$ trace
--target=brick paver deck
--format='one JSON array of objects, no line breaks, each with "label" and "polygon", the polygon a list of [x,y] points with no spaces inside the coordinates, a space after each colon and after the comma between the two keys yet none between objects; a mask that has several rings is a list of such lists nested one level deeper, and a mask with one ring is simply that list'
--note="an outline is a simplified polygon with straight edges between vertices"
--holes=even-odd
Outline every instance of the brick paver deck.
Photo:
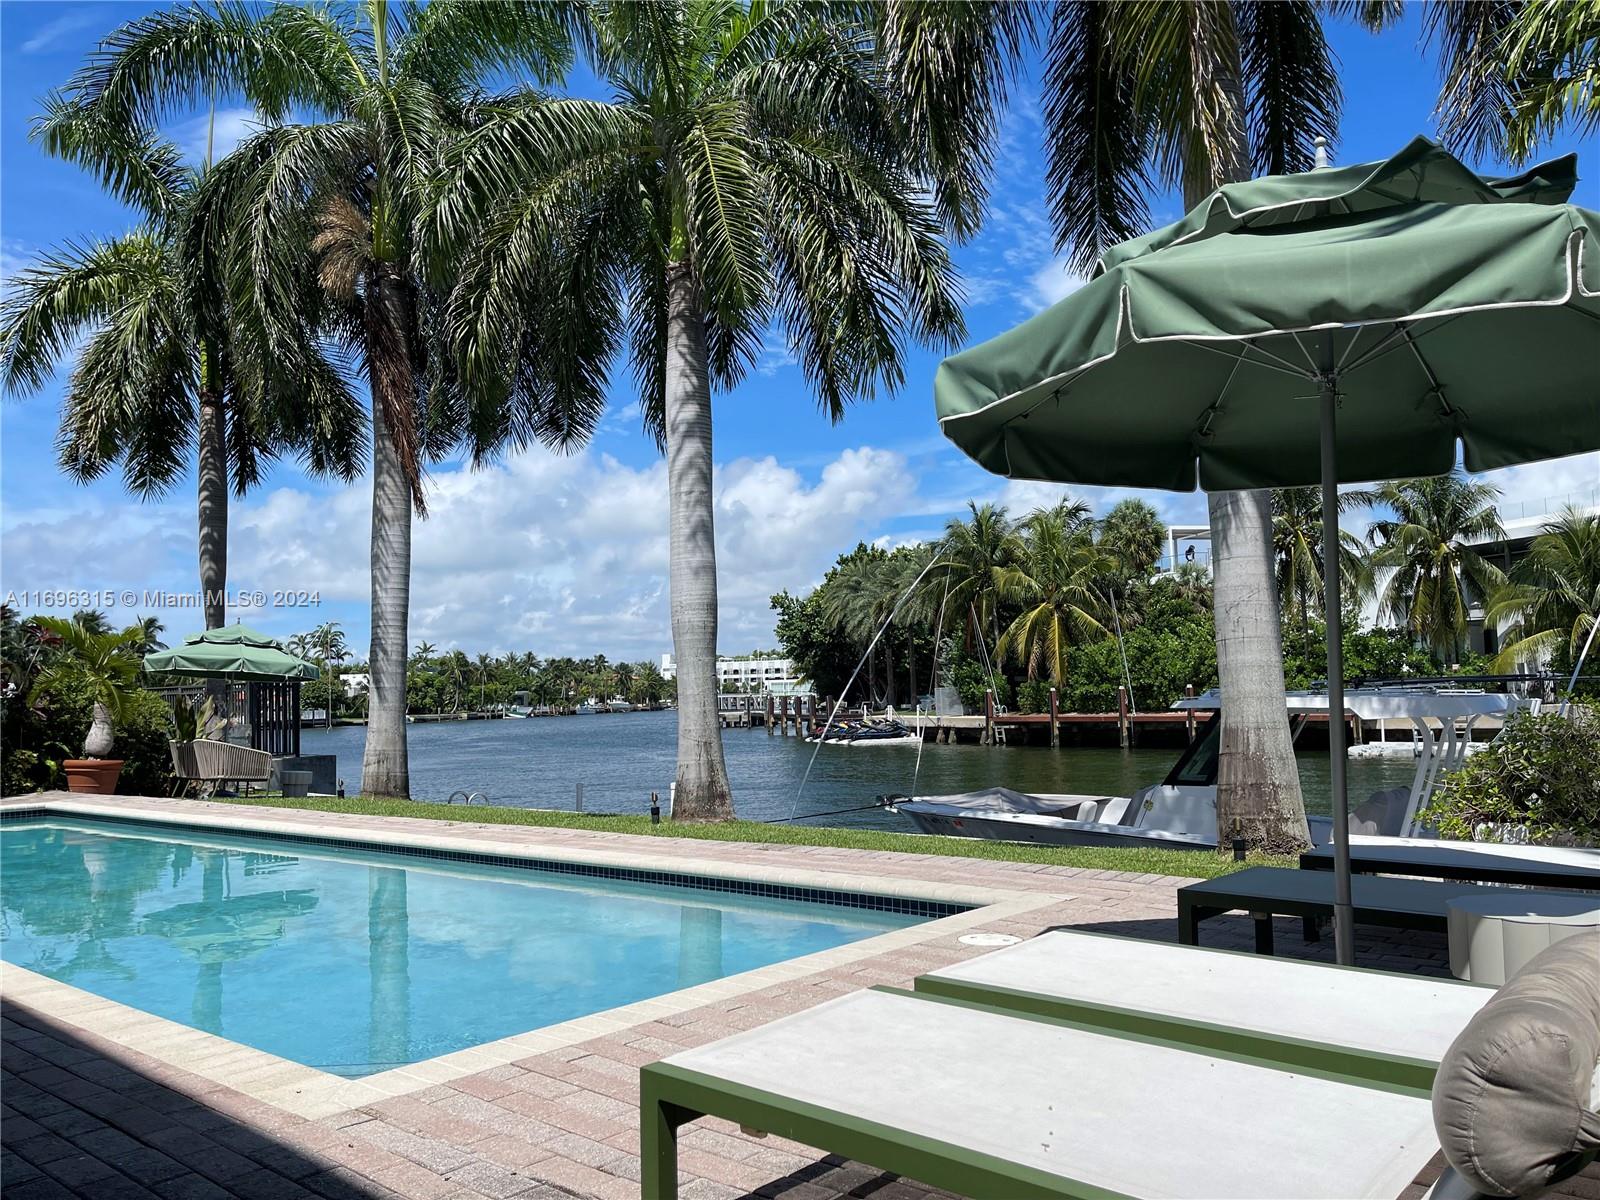
[{"label": "brick paver deck", "polygon": [[[405,1196],[417,1200],[544,1200],[573,1196],[634,1200],[639,1194],[637,1088],[640,1065],[877,983],[908,987],[914,976],[980,952],[951,936],[797,979],[321,1119],[305,1119],[14,1002],[5,1004],[0,1176],[6,1200],[241,1197],[251,1200]],[[727,863],[761,864],[1072,895],[1072,899],[982,927],[1025,937],[1058,926],[1176,941],[1174,890],[1186,880],[1039,866],[846,850],[638,838],[600,832],[427,822],[431,833],[492,834],[514,845],[631,849]],[[735,1198],[925,1200],[945,1193],[776,1138],[749,1139],[728,1123],[706,1119],[683,1131],[684,1200],[731,1200]],[[1359,959],[1367,965],[1444,974],[1443,936],[1360,929]],[[1242,916],[1207,922],[1206,944],[1251,947],[1250,921]],[[1330,958],[1330,943],[1303,944],[1298,920],[1278,923],[1280,954]],[[414,828],[421,822],[322,815],[329,823],[355,830]],[[1600,1173],[1593,1168],[1568,1185],[1571,1196],[1600,1200]],[[175,811],[214,812],[221,806],[151,801]],[[254,818],[282,810],[246,810]]]}]

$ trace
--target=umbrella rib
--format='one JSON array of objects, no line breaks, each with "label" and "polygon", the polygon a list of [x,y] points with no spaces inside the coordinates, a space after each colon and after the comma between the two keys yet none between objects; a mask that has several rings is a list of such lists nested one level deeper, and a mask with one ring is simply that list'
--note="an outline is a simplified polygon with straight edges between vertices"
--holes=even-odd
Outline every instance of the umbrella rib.
[{"label": "umbrella rib", "polygon": [[[1286,373],[1298,379],[1305,378],[1305,373],[1291,363],[1274,355],[1251,342],[1247,341],[1242,342],[1243,349],[1238,352],[1212,345],[1208,340],[1191,341],[1187,344],[1218,354],[1236,362],[1251,361],[1251,365],[1260,366]],[[1255,361],[1247,359],[1248,353],[1253,349],[1271,361]]]},{"label": "umbrella rib", "polygon": [[1424,357],[1407,327],[1401,327],[1401,335],[1427,378],[1431,393],[1438,401],[1442,410],[1441,415],[1447,417],[1455,416],[1456,412],[1443,393],[1442,386],[1430,365]]}]

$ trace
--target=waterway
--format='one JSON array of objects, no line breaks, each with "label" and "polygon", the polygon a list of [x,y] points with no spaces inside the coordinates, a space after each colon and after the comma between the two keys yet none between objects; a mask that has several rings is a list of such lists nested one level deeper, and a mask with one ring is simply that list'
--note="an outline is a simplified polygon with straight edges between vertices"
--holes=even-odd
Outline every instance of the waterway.
[{"label": "waterway", "polygon": [[[760,729],[725,731],[724,746],[738,815],[751,820],[773,820],[869,805],[877,795],[955,793],[998,784],[1024,791],[1124,795],[1163,778],[1179,754],[1178,748],[1002,747],[923,745],[919,764],[917,746],[813,746],[796,737],[769,736]],[[539,719],[428,723],[408,725],[411,785],[415,799],[441,801],[457,790],[484,793],[493,804],[572,811],[580,783],[586,812],[645,813],[653,790],[665,801],[674,770],[676,713],[667,711]],[[347,794],[359,793],[365,727],[349,726],[306,730],[301,738],[303,754],[336,754]],[[1353,759],[1347,765],[1352,806],[1379,789],[1409,784],[1415,763],[1411,758]],[[1308,749],[1297,756],[1308,811],[1328,813],[1328,754]],[[905,819],[880,809],[828,815],[820,824],[907,830]]]}]

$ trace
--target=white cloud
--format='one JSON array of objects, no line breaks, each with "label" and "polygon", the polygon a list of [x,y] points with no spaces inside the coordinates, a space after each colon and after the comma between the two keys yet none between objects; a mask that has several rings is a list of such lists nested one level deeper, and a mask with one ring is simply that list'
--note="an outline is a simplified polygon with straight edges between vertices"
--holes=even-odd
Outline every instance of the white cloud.
[{"label": "white cloud", "polygon": [[21,54],[30,55],[40,54],[52,49],[73,33],[89,27],[97,19],[96,13],[86,7],[74,7],[41,25],[34,34],[19,46]]},{"label": "white cloud", "polygon": [[197,163],[203,162],[206,154],[208,131],[211,132],[213,161],[219,160],[234,149],[240,142],[261,131],[264,126],[261,116],[252,106],[218,109],[215,114],[213,131],[211,124],[213,118],[209,110],[178,124],[169,131],[169,135],[187,160]]},{"label": "white cloud", "polygon": [[[488,469],[443,471],[432,477],[429,518],[414,525],[410,639],[496,652],[531,648],[543,654],[606,654],[647,658],[669,648],[666,474],[661,462],[637,469],[594,452],[566,458],[535,452]],[[730,652],[770,643],[773,617],[767,600],[775,590],[809,588],[839,553],[909,501],[916,487],[901,455],[866,447],[844,452],[812,482],[772,458],[738,460],[718,467],[715,483],[721,643]],[[359,487],[326,498],[288,487],[235,509],[229,565],[234,587],[319,589],[325,602],[364,603],[368,592],[368,493]]]},{"label": "white cloud", "polygon": [[1082,286],[1085,281],[1081,276],[1069,270],[1064,256],[1058,256],[1034,272],[1029,280],[1032,290],[1032,307],[1036,310],[1047,308],[1062,300]]}]

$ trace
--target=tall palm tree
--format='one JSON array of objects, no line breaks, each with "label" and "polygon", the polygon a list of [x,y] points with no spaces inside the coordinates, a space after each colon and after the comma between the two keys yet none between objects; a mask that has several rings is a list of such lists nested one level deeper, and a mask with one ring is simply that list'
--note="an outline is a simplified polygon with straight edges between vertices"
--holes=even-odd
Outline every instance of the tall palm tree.
[{"label": "tall palm tree", "polygon": [[1382,482],[1371,492],[1377,501],[1395,514],[1373,521],[1367,537],[1375,548],[1371,560],[1375,572],[1388,572],[1380,596],[1381,610],[1430,645],[1435,654],[1448,661],[1459,653],[1474,597],[1486,600],[1505,584],[1504,574],[1472,549],[1472,544],[1505,536],[1495,505],[1498,488],[1455,472],[1442,476]]},{"label": "tall palm tree", "polygon": [[1508,584],[1493,593],[1485,617],[1491,624],[1515,623],[1495,662],[1495,670],[1513,671],[1517,664],[1536,664],[1550,659],[1569,668],[1575,664],[1600,617],[1600,515],[1568,507],[1545,525],[1530,547],[1527,556],[1510,568]]},{"label": "tall palm tree", "polygon": [[[1324,569],[1323,528],[1320,487],[1312,486],[1273,490],[1272,496],[1273,548],[1279,603],[1283,609],[1295,609],[1303,643],[1310,654],[1310,615],[1322,613]],[[1353,534],[1340,531],[1340,582],[1346,603],[1358,601],[1371,589],[1371,571],[1363,545]],[[1340,512],[1349,511],[1372,502],[1368,492],[1347,492],[1340,494]]]},{"label": "tall palm tree", "polygon": [[1100,585],[1116,566],[1114,559],[1096,544],[1086,522],[1074,522],[1068,510],[1059,507],[1031,514],[1026,523],[1024,550],[1015,565],[1001,569],[998,591],[1004,599],[1021,604],[1023,612],[1010,624],[998,642],[998,657],[1013,659],[1026,667],[1029,680],[1045,675],[1058,687],[1066,683],[1070,646],[1110,636],[1104,621],[1109,615],[1109,600]]},{"label": "tall palm tree", "polygon": [[436,654],[437,646],[433,643],[424,640],[417,643],[411,654],[411,664],[415,666],[423,666]]},{"label": "tall palm tree", "polygon": [[[242,92],[269,123],[206,176],[201,198],[203,239],[220,254],[231,307],[278,377],[341,377],[341,367],[365,376],[370,394],[372,462],[370,713],[363,760],[363,789],[372,796],[408,795],[405,682],[412,512],[425,512],[423,463],[469,424],[501,421],[501,396],[487,397],[452,375],[439,320],[451,261],[429,253],[421,226],[432,177],[446,147],[498,103],[480,91],[484,82],[506,70],[526,71],[539,83],[556,76],[568,60],[567,4],[453,0],[424,4],[367,0],[335,7],[276,6],[262,12],[231,6],[158,12],[129,23],[109,39],[83,76],[83,89],[115,115],[149,124],[213,89]],[[602,408],[594,402],[549,418],[534,434],[557,443],[586,431]],[[449,234],[448,220],[435,213],[436,231]]]},{"label": "tall palm tree", "polygon": [[[904,1],[884,6],[880,32],[916,128],[922,129],[941,180],[965,180],[958,189],[964,197],[982,196],[999,112],[1011,77],[1009,57],[1032,38],[1043,42],[1047,175],[1056,240],[1072,269],[1087,273],[1108,246],[1145,232],[1152,221],[1146,198],[1155,182],[1179,186],[1190,208],[1220,186],[1256,172],[1279,173],[1311,168],[1316,137],[1334,138],[1342,99],[1334,60],[1321,28],[1322,6],[1305,0],[1266,4],[1220,0],[1143,0],[1121,3],[1068,0],[1045,8],[1019,5],[920,5]],[[1262,847],[1290,849],[1305,842],[1305,820],[1283,693],[1281,637],[1272,575],[1270,497],[1263,491],[1208,495],[1222,710],[1218,816],[1228,832]],[[1371,23],[1382,23],[1389,5],[1346,5]]]},{"label": "tall palm tree", "polygon": [[65,244],[16,276],[0,311],[0,383],[17,394],[35,392],[69,355],[73,360],[57,443],[60,467],[78,482],[90,482],[120,463],[127,490],[147,499],[162,496],[196,463],[199,578],[207,629],[225,624],[229,490],[242,495],[259,479],[261,463],[286,448],[317,442],[311,465],[347,478],[353,473],[344,390],[319,377],[280,392],[277,405],[249,341],[237,336],[220,293],[215,261],[194,237],[197,192],[211,160],[209,125],[205,161],[199,171],[186,166],[176,145],[117,117],[96,101],[87,73],[48,99],[33,134],[49,153],[85,167],[140,217],[136,228],[115,238]]},{"label": "tall palm tree", "polygon": [[969,652],[977,643],[993,644],[999,641],[999,586],[1003,571],[1012,566],[1023,548],[1005,508],[969,501],[969,519],[953,518],[948,523],[927,583],[930,591],[939,590],[946,620],[963,620]]},{"label": "tall palm tree", "polygon": [[678,753],[674,816],[697,821],[733,815],[716,705],[717,581],[713,530],[711,393],[743,379],[768,328],[780,326],[827,416],[838,421],[850,403],[902,382],[905,340],[947,345],[963,332],[953,277],[921,171],[871,46],[845,14],[802,5],[666,2],[644,5],[601,1],[585,8],[593,66],[612,94],[608,101],[530,98],[495,112],[452,154],[453,184],[443,189],[435,219],[459,230],[483,228],[451,248],[467,264],[452,309],[464,377],[500,379],[508,392],[507,346],[542,338],[556,383],[601,387],[619,346],[629,343],[647,428],[664,444],[668,474],[673,646],[678,665]]},{"label": "tall palm tree", "polygon": [[462,689],[466,683],[471,664],[465,654],[457,648],[444,657],[442,676],[452,687],[452,712],[459,712]]}]

